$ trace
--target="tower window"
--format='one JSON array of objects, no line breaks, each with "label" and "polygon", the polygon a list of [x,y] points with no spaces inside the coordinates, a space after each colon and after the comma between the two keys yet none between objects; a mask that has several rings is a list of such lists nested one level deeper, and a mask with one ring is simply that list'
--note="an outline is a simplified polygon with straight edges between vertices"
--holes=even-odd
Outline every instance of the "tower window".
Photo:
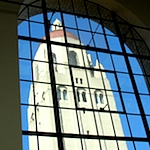
[{"label": "tower window", "polygon": [[56,54],[54,53],[52,53],[53,61],[55,63],[57,63]]},{"label": "tower window", "polygon": [[78,83],[78,78],[74,78],[76,79],[76,83]]},{"label": "tower window", "polygon": [[57,99],[60,100],[61,100],[61,90],[59,88],[57,91]]},{"label": "tower window", "polygon": [[83,81],[81,77],[80,80],[80,84],[83,84]]},{"label": "tower window", "polygon": [[63,90],[63,98],[64,100],[68,100],[67,94],[67,90]]},{"label": "tower window", "polygon": [[70,51],[68,52],[69,64],[72,65],[77,65],[77,56],[76,52],[72,51]]},{"label": "tower window", "polygon": [[80,94],[78,90],[77,92],[77,97],[79,103],[80,101]]},{"label": "tower window", "polygon": [[89,135],[89,130],[87,130],[87,135]]},{"label": "tower window", "polygon": [[101,103],[104,104],[103,94],[100,94],[99,97]]},{"label": "tower window", "polygon": [[42,99],[45,100],[45,92],[43,92],[42,95]]},{"label": "tower window", "polygon": [[95,94],[95,98],[96,104],[98,104],[98,100],[96,92],[95,92],[94,96]]},{"label": "tower window", "polygon": [[82,92],[82,98],[84,102],[87,102],[86,97],[86,93],[84,92]]}]

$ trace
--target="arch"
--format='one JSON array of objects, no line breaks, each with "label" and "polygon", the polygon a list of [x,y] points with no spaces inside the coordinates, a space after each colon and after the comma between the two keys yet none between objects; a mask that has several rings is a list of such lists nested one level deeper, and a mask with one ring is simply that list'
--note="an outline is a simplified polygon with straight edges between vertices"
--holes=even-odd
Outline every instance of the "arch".
[{"label": "arch", "polygon": [[70,51],[68,52],[69,64],[72,65],[78,65],[77,60],[77,56],[76,52],[72,51]]}]

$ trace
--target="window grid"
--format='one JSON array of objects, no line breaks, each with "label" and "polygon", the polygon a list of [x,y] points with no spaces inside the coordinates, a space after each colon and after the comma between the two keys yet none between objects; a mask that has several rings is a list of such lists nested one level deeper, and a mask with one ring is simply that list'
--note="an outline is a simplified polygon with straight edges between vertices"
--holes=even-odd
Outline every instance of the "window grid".
[{"label": "window grid", "polygon": [[[97,112],[109,113],[111,119],[113,130],[115,134],[113,137],[109,136],[110,139],[116,141],[117,145],[117,149],[120,149],[119,145],[118,140],[133,141],[133,146],[135,150],[137,149],[136,142],[141,141],[149,142],[149,129],[144,110],[139,93],[142,95],[148,95],[150,94],[140,93],[138,90],[135,80],[134,76],[131,65],[129,62],[129,56],[135,58],[139,58],[140,64],[142,67],[147,86],[149,87],[149,81],[148,79],[149,75],[146,70],[144,66],[144,62],[142,62],[141,57],[145,61],[147,58],[144,53],[142,57],[140,51],[139,53],[138,47],[136,43],[138,41],[143,41],[140,37],[140,39],[134,37],[133,32],[136,33],[135,31],[129,28],[126,34],[130,31],[134,42],[136,46],[137,53],[129,54],[126,50],[123,42],[128,39],[125,39],[122,34],[122,30],[119,24],[124,24],[128,26],[125,22],[118,22],[119,18],[115,14],[110,12],[112,16],[111,20],[107,20],[113,23],[116,29],[116,32],[119,38],[119,41],[121,45],[122,51],[120,52],[110,49],[107,37],[108,34],[105,32],[105,28],[109,25],[103,21],[106,19],[102,16],[98,16],[101,17],[95,19],[100,19],[100,23],[102,26],[103,33],[101,33],[104,37],[107,46],[106,50],[102,48],[96,48],[96,43],[94,39],[91,41],[95,44],[91,45],[81,45],[80,31],[84,31],[78,28],[78,23],[76,15],[82,16],[88,18],[90,28],[88,32],[94,35],[96,31],[95,30],[94,34],[91,28],[91,24],[89,19],[93,17],[89,16],[88,10],[86,5],[92,3],[84,1],[85,10],[86,10],[84,15],[80,15],[75,12],[73,5],[73,1],[72,0],[73,13],[76,21],[76,28],[80,43],[78,45],[67,43],[67,39],[66,30],[70,28],[64,26],[64,19],[63,14],[67,12],[61,10],[61,4],[59,1],[59,10],[62,21],[63,28],[65,37],[65,43],[58,43],[54,41],[50,41],[49,29],[49,25],[47,17],[47,10],[46,5],[43,0],[42,7],[45,20],[44,24],[45,30],[46,40],[42,40],[37,38],[32,38],[31,33],[31,29],[30,24],[32,21],[28,17],[29,36],[30,37],[26,37],[19,34],[19,39],[25,40],[29,41],[31,58],[27,59],[20,57],[20,60],[26,60],[26,62],[31,62],[31,80],[22,78],[19,80],[24,82],[29,81],[33,82],[33,93],[35,93],[35,84],[38,83],[44,84],[42,83],[44,82],[34,81],[34,73],[32,68],[32,64],[34,60],[32,49],[32,41],[47,43],[48,54],[49,60],[49,66],[51,82],[44,83],[48,85],[51,84],[53,99],[53,106],[49,106],[53,109],[55,106],[54,112],[55,120],[57,128],[55,133],[50,133],[46,132],[42,133],[38,131],[36,113],[36,109],[37,107],[35,94],[33,94],[34,100],[33,105],[26,103],[27,104],[22,103],[22,107],[26,105],[27,106],[33,106],[35,114],[35,118],[36,132],[25,130],[23,130],[23,135],[36,135],[37,137],[38,150],[40,149],[39,144],[39,140],[38,135],[44,136],[48,136],[57,137],[58,145],[59,149],[65,149],[65,142],[64,137],[72,137],[81,139],[81,146],[83,150],[85,149],[85,138],[94,139],[98,139],[99,143],[99,147],[102,147],[100,138],[106,140],[107,136],[102,136],[98,133],[97,124],[95,114]],[[73,66],[70,64],[67,65],[62,63],[54,63],[56,64],[60,64],[63,66],[68,66],[71,80],[71,85],[67,84],[63,86],[71,86],[73,89],[73,93],[75,108],[71,108],[63,107],[59,105],[58,101],[55,101],[57,95],[56,84],[56,80],[54,72],[53,61],[51,49],[52,49],[52,44],[57,45],[62,45],[68,49],[71,47],[79,48],[89,50],[96,53],[96,57],[99,61],[98,52],[103,52],[110,55],[111,60],[113,67],[113,71],[109,70],[103,70],[99,64],[97,68],[88,68],[85,63],[83,51],[81,51],[84,64],[83,66]],[[83,108],[78,106],[78,99],[76,94],[78,86],[74,82],[75,76],[74,78],[73,69],[76,68],[85,70],[85,78],[87,81],[87,85],[84,83],[82,88],[86,88],[89,93],[89,97],[91,104],[91,108],[84,108],[84,111],[93,113],[96,128],[97,132],[97,135],[92,135],[90,130],[85,130],[88,131],[88,135],[83,134],[80,124],[81,111]],[[88,70],[99,71],[99,75],[102,77],[102,81],[104,86],[102,90],[103,90],[106,96],[106,100],[108,105],[108,110],[98,110],[94,108],[92,99],[92,95],[91,90],[93,89],[97,90],[97,88],[90,87],[88,75]],[[60,110],[67,110],[69,109],[74,110],[76,113],[79,134],[63,133],[62,125],[61,121]],[[124,114],[126,118],[130,133],[130,137],[125,136],[121,137],[116,135],[112,116],[115,114]],[[131,124],[129,120],[129,115],[136,116],[141,116],[146,133],[146,137],[137,137],[132,134]],[[126,107],[124,103],[123,97],[123,93],[132,93],[135,95],[138,106],[140,111],[140,115],[136,114],[129,113],[126,111]],[[107,95],[108,91],[114,91],[118,92],[123,110],[122,112],[118,111],[112,111],[109,105],[109,99]],[[123,91],[120,86],[120,82],[117,75],[118,73],[122,74],[126,74],[130,76],[131,82],[133,87],[133,91]],[[125,63],[127,66],[127,72],[121,71],[116,70],[114,63],[114,61],[112,57],[114,54],[125,57]],[[111,90],[106,88],[103,77],[103,73],[111,73],[114,77],[117,84],[117,90]],[[101,10],[101,7],[95,4],[92,4],[98,7],[99,15],[103,15],[99,10]],[[38,107],[46,107],[42,105],[38,105]],[[29,8],[28,10],[28,15],[29,17]],[[40,62],[39,59],[35,61]],[[35,7],[34,5],[29,7]],[[33,22],[39,24],[39,22]],[[80,114],[78,117],[78,113]]]}]

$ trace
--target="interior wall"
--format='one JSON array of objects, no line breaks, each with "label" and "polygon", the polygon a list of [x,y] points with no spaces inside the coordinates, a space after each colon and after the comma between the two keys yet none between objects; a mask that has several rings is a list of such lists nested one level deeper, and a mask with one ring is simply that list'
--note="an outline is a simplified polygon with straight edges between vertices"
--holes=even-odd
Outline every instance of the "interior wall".
[{"label": "interior wall", "polygon": [[11,8],[11,9],[12,10],[8,9],[10,5],[8,6],[5,4],[0,3],[1,8],[3,5],[3,9],[0,9],[0,149],[3,150],[21,150],[22,148],[21,140],[22,135],[21,134],[20,109],[19,87],[18,64],[18,53],[17,40],[18,42],[17,33],[17,12]]}]

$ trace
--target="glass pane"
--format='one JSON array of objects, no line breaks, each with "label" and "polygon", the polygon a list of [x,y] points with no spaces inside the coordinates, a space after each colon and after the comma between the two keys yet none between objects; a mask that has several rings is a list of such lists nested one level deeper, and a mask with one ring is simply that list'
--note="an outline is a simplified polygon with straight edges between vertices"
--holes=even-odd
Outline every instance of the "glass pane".
[{"label": "glass pane", "polygon": [[31,81],[32,80],[32,76],[31,65],[31,61],[24,60],[20,60],[19,62],[20,74],[20,79],[29,80]]},{"label": "glass pane", "polygon": [[150,147],[148,142],[135,142],[136,150],[142,150],[140,149],[146,150],[150,150]]},{"label": "glass pane", "polygon": [[145,114],[150,114],[150,96],[148,95],[140,95],[141,100],[144,110]]},{"label": "glass pane", "polygon": [[111,116],[109,113],[102,113],[104,112],[99,113],[95,112],[95,114],[97,126],[98,131],[99,135],[104,135],[108,136],[106,135],[113,136],[114,136],[114,131],[112,123]]},{"label": "glass pane", "polygon": [[[106,75],[110,83],[111,89],[114,90],[118,90],[118,89],[115,76],[113,73],[107,73]],[[107,85],[106,86],[107,88]]]},{"label": "glass pane", "polygon": [[130,78],[128,74],[117,73],[117,75],[119,82],[119,86],[120,84],[121,91],[132,92],[133,92],[132,84]]},{"label": "glass pane", "polygon": [[[59,109],[59,114],[61,125],[62,132],[65,133],[79,134],[79,129],[77,121],[77,117],[76,112],[75,110]],[[63,105],[62,103],[61,106]]]},{"label": "glass pane", "polygon": [[26,58],[30,59],[31,58],[30,54],[31,56],[30,52],[31,54],[30,49],[30,42],[28,41],[22,40],[18,40],[18,44],[19,56],[21,58]]},{"label": "glass pane", "polygon": [[23,36],[29,36],[29,26],[27,25],[29,25],[28,21],[23,21],[18,27],[18,35]]},{"label": "glass pane", "polygon": [[110,50],[117,51],[122,51],[118,37],[111,36],[107,36],[107,38]]},{"label": "glass pane", "polygon": [[[24,105],[22,106],[21,107],[21,111],[22,125],[22,130],[27,130],[25,131],[29,130],[28,124],[30,123],[28,116],[29,115],[28,112],[28,106]],[[32,131],[35,131],[35,128],[32,128]],[[34,107],[30,107],[33,109],[34,109]],[[35,127],[35,122],[33,123],[34,125]],[[31,117],[36,118],[34,116]]]},{"label": "glass pane", "polygon": [[[28,100],[29,96],[29,91],[30,87],[32,84],[32,82],[28,82],[20,81],[20,95],[21,103],[26,104],[34,104],[34,101],[30,103],[29,102]],[[33,94],[30,94],[31,97],[33,97]]]},{"label": "glass pane", "polygon": [[67,85],[71,85],[70,72],[69,67],[64,65],[60,65],[56,64],[55,77],[57,85],[58,84],[62,84],[65,85],[63,84]]},{"label": "glass pane", "polygon": [[73,138],[65,138],[63,139],[65,147],[66,150],[70,150],[71,147],[75,148],[73,149],[81,150],[82,149],[81,144],[82,146],[81,141],[81,139]]},{"label": "glass pane", "polygon": [[[113,92],[113,95],[115,100],[117,111],[123,111],[122,104],[119,93],[117,92]],[[112,108],[111,108],[111,110],[116,110]]]},{"label": "glass pane", "polygon": [[[126,150],[131,150],[131,149],[129,149],[128,144],[127,142],[129,141],[116,141],[118,142],[118,146],[120,150],[125,149]],[[135,150],[133,148],[132,150]]]},{"label": "glass pane", "polygon": [[32,136],[23,135],[22,138],[22,149],[25,150],[30,150],[29,147],[29,139],[31,139],[31,136],[33,140],[35,141],[35,145],[34,149],[37,150],[38,150],[36,144],[37,146],[37,139],[36,141],[37,137],[36,136]]},{"label": "glass pane", "polygon": [[[30,91],[29,103],[33,104],[31,103],[35,102],[36,105],[47,106],[53,106],[52,93],[51,85],[49,84],[39,83],[35,82],[37,83],[34,83],[33,88],[34,88],[33,90],[31,86]],[[34,100],[31,96],[33,93],[35,97],[35,98]]]},{"label": "glass pane", "polygon": [[142,116],[128,115],[129,122],[132,134],[133,137],[146,137],[146,135],[145,131],[141,117]]},{"label": "glass pane", "polygon": [[135,75],[134,76],[134,77],[138,90],[139,93],[148,94],[149,94],[146,83],[145,84],[145,80],[143,76]]},{"label": "glass pane", "polygon": [[133,57],[129,57],[129,61],[131,66],[132,72],[135,74],[142,74],[142,71],[139,64],[137,59]]},{"label": "glass pane", "polygon": [[[79,111],[78,112],[79,123],[81,135],[82,134],[88,135],[86,134],[93,135],[97,135],[96,122],[95,118],[94,117],[93,112],[89,111],[84,111],[84,109]],[[82,108],[84,108],[83,105]]]},{"label": "glass pane", "polygon": [[102,53],[103,52],[98,52],[98,54],[99,62],[103,65],[104,69],[109,70],[114,70],[112,62],[112,58],[111,58],[110,54]]},{"label": "glass pane", "polygon": [[98,34],[94,34],[93,38],[94,37],[95,44],[97,48],[100,48],[107,49],[106,41],[105,40],[104,35]]},{"label": "glass pane", "polygon": [[135,95],[134,94],[122,93],[124,103],[125,107],[127,113],[133,113],[140,114],[138,106]]},{"label": "glass pane", "polygon": [[31,37],[42,39],[43,36],[45,35],[44,24],[34,23],[35,22],[30,22],[30,26],[31,30],[30,28],[31,33]]},{"label": "glass pane", "polygon": [[53,149],[58,150],[57,138],[53,137],[50,137],[40,136],[38,137],[39,143],[39,149],[42,150],[43,150],[43,147],[45,150],[48,149],[46,150],[50,149]]},{"label": "glass pane", "polygon": [[94,46],[93,41],[93,40],[91,32],[79,31],[80,39],[80,41],[86,46],[90,45],[88,46]]},{"label": "glass pane", "polygon": [[61,85],[56,85],[57,97],[59,107],[64,108],[75,108],[75,104],[77,100],[77,98],[75,102],[73,90],[71,86]]},{"label": "glass pane", "polygon": [[65,27],[76,28],[76,23],[75,16],[73,15],[67,14],[63,14],[64,18]]},{"label": "glass pane", "polygon": [[116,71],[125,72],[129,72],[127,70],[126,63],[123,56],[117,55],[112,55],[113,61],[115,68]]}]

